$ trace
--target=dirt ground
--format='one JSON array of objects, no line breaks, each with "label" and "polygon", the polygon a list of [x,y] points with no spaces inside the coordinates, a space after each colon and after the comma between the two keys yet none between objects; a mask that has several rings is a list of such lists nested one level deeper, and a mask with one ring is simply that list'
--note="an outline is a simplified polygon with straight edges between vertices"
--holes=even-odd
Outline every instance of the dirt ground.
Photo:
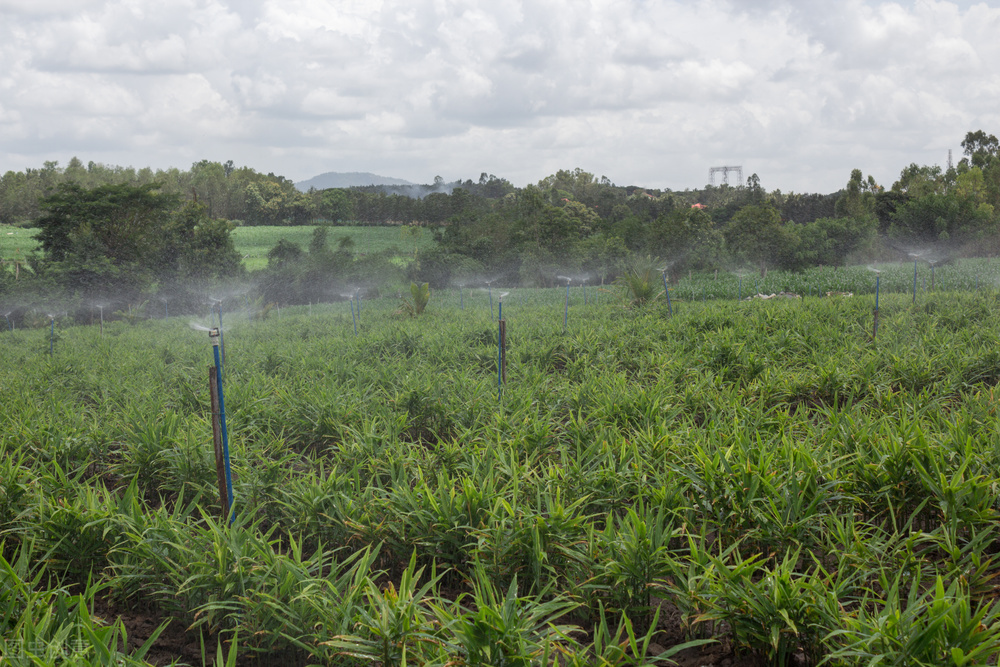
[{"label": "dirt ground", "polygon": [[[177,661],[195,666],[202,666],[202,644],[197,631],[188,632],[180,621],[174,620],[162,632],[146,656],[146,660],[156,666],[166,666]],[[95,605],[97,615],[109,621],[117,617],[122,619],[127,632],[129,653],[139,648],[166,619],[157,613],[156,609],[139,607],[125,608],[109,600],[96,600]],[[675,664],[681,667],[754,667],[761,663],[753,658],[734,655],[725,640],[716,643],[695,647],[676,654],[666,665]],[[677,611],[670,604],[661,604],[660,629],[650,647],[649,655],[655,655],[684,640],[677,618]],[[288,655],[246,655],[238,656],[237,664],[243,667],[265,667],[294,665],[297,659]],[[210,664],[214,660],[217,646],[217,637],[206,637],[204,644],[205,657]],[[228,653],[228,645],[223,650]]]}]

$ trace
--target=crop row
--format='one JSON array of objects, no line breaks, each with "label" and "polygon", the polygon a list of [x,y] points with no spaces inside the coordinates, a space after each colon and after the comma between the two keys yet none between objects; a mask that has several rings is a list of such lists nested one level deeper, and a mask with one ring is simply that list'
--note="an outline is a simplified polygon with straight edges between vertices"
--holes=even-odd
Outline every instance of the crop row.
[{"label": "crop row", "polygon": [[[465,293],[463,311],[450,302],[413,319],[399,315],[392,300],[366,300],[355,336],[348,303],[274,311],[266,318],[227,317],[225,383],[235,481],[235,522],[219,520],[206,379],[211,356],[205,336],[175,319],[65,329],[49,356],[48,331],[14,331],[0,339],[2,371],[0,531],[4,544],[8,643],[42,637],[39,650],[57,651],[72,634],[92,657],[121,638],[86,614],[87,595],[184,619],[193,632],[233,641],[240,653],[327,664],[372,660],[426,664],[644,664],[686,642],[714,640],[715,645],[685,650],[732,652],[774,664],[853,664],[881,654],[889,664],[983,664],[1000,649],[999,613],[992,606],[1000,449],[993,392],[1000,376],[998,297],[991,291],[883,296],[879,337],[872,341],[870,298],[684,303],[670,318],[663,303],[632,310],[612,291],[576,295],[563,333],[565,290],[519,291],[507,297],[508,380],[498,396],[495,329],[486,292]],[[40,598],[77,612],[47,621]]]}]

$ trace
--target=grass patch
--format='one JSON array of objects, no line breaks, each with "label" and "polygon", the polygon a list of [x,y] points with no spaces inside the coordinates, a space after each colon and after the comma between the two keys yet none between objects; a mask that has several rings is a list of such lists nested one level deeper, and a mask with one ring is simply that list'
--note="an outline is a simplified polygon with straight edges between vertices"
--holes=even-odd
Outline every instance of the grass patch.
[{"label": "grass patch", "polygon": [[[328,226],[328,245],[334,249],[345,236],[353,241],[352,251],[357,255],[362,255],[390,251],[402,258],[412,257],[414,252],[433,248],[436,244],[429,229],[422,229],[415,236],[403,231],[404,227],[374,226]],[[244,264],[250,271],[267,266],[267,253],[279,240],[284,239],[307,251],[316,226],[256,226],[238,227],[233,232],[234,245],[244,259]]]}]

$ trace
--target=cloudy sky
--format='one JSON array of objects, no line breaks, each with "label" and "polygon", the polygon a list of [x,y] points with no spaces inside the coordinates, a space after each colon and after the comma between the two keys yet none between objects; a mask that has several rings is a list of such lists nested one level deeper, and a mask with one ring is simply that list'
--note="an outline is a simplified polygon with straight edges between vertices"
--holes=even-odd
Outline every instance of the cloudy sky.
[{"label": "cloudy sky", "polygon": [[492,172],[522,187],[562,168],[580,168],[618,183],[677,189],[702,187],[712,166],[741,165],[769,190],[831,192],[844,186],[853,167],[889,186],[909,163],[944,165],[970,129],[1000,134],[1000,1],[955,0],[692,0],[0,0],[0,171],[38,167],[46,160],[82,160],[124,165],[187,168],[198,159],[228,160],[299,181],[327,171],[365,171],[421,182],[473,178]]}]

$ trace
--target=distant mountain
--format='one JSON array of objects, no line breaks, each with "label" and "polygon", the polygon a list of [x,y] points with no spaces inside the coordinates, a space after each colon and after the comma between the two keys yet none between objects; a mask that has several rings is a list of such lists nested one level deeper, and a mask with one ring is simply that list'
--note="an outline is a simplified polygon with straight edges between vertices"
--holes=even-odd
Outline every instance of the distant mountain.
[{"label": "distant mountain", "polygon": [[350,172],[346,173],[338,172],[327,172],[304,181],[296,183],[296,187],[301,191],[305,192],[312,188],[319,190],[330,188],[344,188],[356,186],[383,185],[413,185],[411,182],[401,179],[380,176],[372,173]]}]

